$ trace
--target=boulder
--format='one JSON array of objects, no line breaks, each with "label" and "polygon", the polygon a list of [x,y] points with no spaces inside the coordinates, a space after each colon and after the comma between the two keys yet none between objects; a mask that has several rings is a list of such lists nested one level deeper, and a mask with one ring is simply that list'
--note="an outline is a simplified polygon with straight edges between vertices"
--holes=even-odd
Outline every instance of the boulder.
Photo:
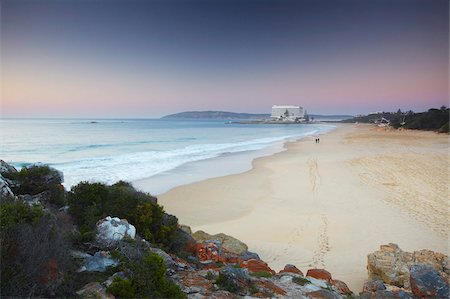
[{"label": "boulder", "polygon": [[307,293],[308,298],[327,299],[339,299],[343,298],[339,295],[329,290],[323,289],[321,290],[315,291]]},{"label": "boulder", "polygon": [[340,294],[345,295],[351,295],[352,293],[352,292],[349,288],[345,282],[338,280],[331,279],[331,284]]},{"label": "boulder", "polygon": [[298,269],[295,265],[287,264],[284,268],[284,269],[279,271],[280,275],[282,273],[291,273],[298,274],[302,276],[304,276],[303,275],[302,271]]},{"label": "boulder", "polygon": [[286,291],[281,288],[269,280],[258,280],[257,279],[256,284],[260,289],[260,292],[267,295],[263,297],[273,297],[270,295],[274,294],[283,296],[287,294]]},{"label": "boulder", "polygon": [[323,269],[309,269],[307,272],[306,276],[312,277],[318,279],[324,280],[330,283],[331,283],[332,278],[330,272],[327,271]]},{"label": "boulder", "polygon": [[404,291],[405,290],[400,289],[399,291],[379,290],[375,292],[364,292],[360,293],[360,297],[358,298],[365,299],[389,299],[393,298],[406,299],[411,299],[415,298],[409,293]]},{"label": "boulder", "polygon": [[386,290],[386,286],[384,284],[382,280],[373,280],[365,283],[363,287],[363,292],[375,292],[381,290]]},{"label": "boulder", "polygon": [[97,252],[92,256],[88,254],[87,254],[83,257],[85,261],[81,268],[77,271],[80,272],[85,272],[83,271],[92,272],[102,272],[106,271],[107,268],[111,266],[116,266],[119,264],[117,260],[112,259],[109,253],[110,252],[101,251]]},{"label": "boulder", "polygon": [[96,223],[97,229],[97,241],[108,245],[113,244],[117,241],[122,240],[125,236],[133,239],[135,238],[136,230],[134,226],[129,223],[126,219],[120,219],[116,217],[113,218],[109,216],[99,221]]},{"label": "boulder", "polygon": [[190,227],[189,226],[180,224],[179,227],[181,230],[189,234],[190,235],[192,235],[192,231]]},{"label": "boulder", "polygon": [[449,289],[449,285],[447,281],[443,278],[433,266],[429,265],[422,264],[418,264],[411,267],[410,278],[410,282],[412,291],[415,296],[422,298],[426,298],[430,297],[437,298],[450,298]]},{"label": "boulder", "polygon": [[396,244],[390,243],[389,245],[380,245],[380,250],[368,255],[368,263],[367,267],[370,280],[380,279],[387,284],[408,289],[410,288],[410,269],[413,265],[420,264],[426,264],[434,268],[440,275],[446,279],[448,279],[450,273],[448,265],[448,257],[444,254],[425,249],[411,253],[402,251]]},{"label": "boulder", "polygon": [[196,232],[192,236],[197,242],[201,243],[207,241],[220,241],[224,249],[232,253],[239,255],[246,253],[248,249],[247,245],[239,240],[231,236],[221,233],[214,235],[210,235],[201,230]]},{"label": "boulder", "polygon": [[247,268],[250,272],[254,273],[259,272],[267,272],[272,274],[273,276],[275,273],[275,271],[270,268],[267,263],[266,263],[261,260],[252,259],[248,260],[245,260],[240,263],[240,266],[244,268]]},{"label": "boulder", "polygon": [[6,172],[10,172],[14,173],[17,172],[16,168],[13,166],[7,163],[3,160],[0,159],[0,174],[2,174]]},{"label": "boulder", "polygon": [[391,243],[389,245],[380,245],[380,250],[368,255],[368,263],[367,270],[368,268],[369,279],[374,280],[379,279],[388,284],[408,288],[409,286],[409,265],[411,265],[413,261],[412,253],[404,252],[395,244]]},{"label": "boulder", "polygon": [[188,294],[196,293],[200,293],[203,295],[208,295],[212,293],[214,289],[213,287],[213,283],[209,280],[204,277],[197,272],[193,271],[180,272],[180,281],[183,287],[183,291]]},{"label": "boulder", "polygon": [[220,270],[219,278],[215,282],[223,289],[227,290],[231,292],[241,294],[239,295],[244,295],[248,293],[253,285],[252,281],[246,270],[241,268],[235,268],[231,266],[227,265]]},{"label": "boulder", "polygon": [[2,175],[0,173],[0,201],[5,198],[8,197],[14,197],[14,194],[10,188],[8,183]]},{"label": "boulder", "polygon": [[107,299],[111,299],[116,298],[112,295],[106,293],[106,288],[99,283],[97,282],[91,282],[87,284],[82,288],[75,293],[80,296],[82,298],[88,298]]}]

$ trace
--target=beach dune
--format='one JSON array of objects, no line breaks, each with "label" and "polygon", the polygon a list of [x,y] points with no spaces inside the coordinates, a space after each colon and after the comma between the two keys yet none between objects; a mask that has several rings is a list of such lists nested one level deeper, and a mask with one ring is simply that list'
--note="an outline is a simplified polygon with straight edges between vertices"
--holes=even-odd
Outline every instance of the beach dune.
[{"label": "beach dune", "polygon": [[177,215],[181,223],[191,226],[193,230],[203,230],[212,234],[221,232],[234,236],[244,242],[276,271],[281,270],[288,262],[305,271],[312,267],[328,269],[335,278],[347,282],[353,291],[360,292],[367,277],[367,254],[378,249],[379,245],[391,242],[396,243],[404,250],[411,251],[426,248],[448,254],[449,243],[448,204],[448,135],[440,135],[430,132],[406,131],[390,131],[367,125],[353,125],[340,125],[332,132],[320,136],[320,143],[316,144],[313,137],[286,144],[287,151],[254,160],[252,169],[244,173],[211,179],[175,188],[158,197],[167,212]]}]

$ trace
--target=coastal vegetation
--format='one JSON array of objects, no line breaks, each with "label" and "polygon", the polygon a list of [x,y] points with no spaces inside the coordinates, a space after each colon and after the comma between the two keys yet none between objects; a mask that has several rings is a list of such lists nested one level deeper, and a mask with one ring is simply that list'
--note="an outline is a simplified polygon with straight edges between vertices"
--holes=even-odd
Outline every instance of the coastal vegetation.
[{"label": "coastal vegetation", "polygon": [[390,122],[390,126],[396,128],[400,128],[418,130],[436,131],[440,133],[449,133],[449,120],[450,112],[449,108],[443,106],[439,109],[432,108],[425,112],[416,113],[412,111],[402,112],[400,109],[396,112],[386,112],[372,113],[368,115],[357,116],[343,121],[349,123],[359,122],[364,123],[374,123],[383,118]]}]

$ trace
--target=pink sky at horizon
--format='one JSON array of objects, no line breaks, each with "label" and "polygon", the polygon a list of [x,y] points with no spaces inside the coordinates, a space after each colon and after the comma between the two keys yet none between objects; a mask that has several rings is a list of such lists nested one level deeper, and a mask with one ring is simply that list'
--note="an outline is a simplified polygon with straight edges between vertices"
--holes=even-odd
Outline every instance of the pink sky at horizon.
[{"label": "pink sky at horizon", "polygon": [[[376,111],[412,110],[419,112],[449,104],[448,2],[439,0],[432,3],[418,0],[390,2],[363,3],[351,0],[343,0],[339,3],[329,2],[327,8],[305,1],[266,2],[270,9],[264,10],[251,0],[232,4],[193,1],[175,2],[172,6],[156,2],[125,4],[119,1],[105,7],[100,3],[52,2],[44,0],[38,3],[26,0],[14,1],[2,1],[1,42],[1,117],[97,117],[151,118],[184,111],[214,110],[255,113],[269,113],[272,105],[291,104],[304,106],[311,114],[365,114]],[[235,13],[238,7],[242,15]]]}]

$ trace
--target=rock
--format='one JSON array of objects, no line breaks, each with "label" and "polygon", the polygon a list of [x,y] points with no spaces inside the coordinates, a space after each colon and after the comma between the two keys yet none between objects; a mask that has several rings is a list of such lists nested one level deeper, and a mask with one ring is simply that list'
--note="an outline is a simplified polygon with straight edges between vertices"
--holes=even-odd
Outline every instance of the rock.
[{"label": "rock", "polygon": [[389,245],[380,245],[380,250],[368,255],[368,269],[369,279],[375,280],[380,279],[387,284],[408,289],[410,288],[410,268],[416,264],[427,264],[433,267],[440,275],[446,279],[448,279],[450,273],[448,265],[448,258],[446,255],[428,250],[415,251],[412,253],[403,251],[395,244],[390,243]]},{"label": "rock", "polygon": [[26,203],[31,206],[36,205],[38,205],[45,201],[49,199],[51,195],[50,192],[46,191],[34,195],[26,194],[17,196]]},{"label": "rock", "polygon": [[270,268],[266,263],[260,260],[252,259],[250,260],[246,260],[241,262],[240,265],[241,267],[246,268],[251,272],[253,273],[258,272],[267,272],[272,274],[273,276],[275,273],[275,271]]},{"label": "rock", "polygon": [[418,264],[411,267],[410,278],[410,282],[412,291],[415,296],[423,298],[427,297],[440,298],[449,298],[449,285],[447,281],[443,278],[433,266],[429,265],[422,264]]},{"label": "rock", "polygon": [[347,285],[343,281],[337,280],[332,279],[331,281],[331,285],[335,287],[338,292],[343,295],[348,295],[352,294],[352,292]]},{"label": "rock", "polygon": [[124,219],[120,219],[116,217],[113,218],[109,216],[97,222],[96,227],[97,225],[97,240],[101,243],[106,243],[106,245],[111,245],[117,241],[122,239],[127,236],[133,239],[135,238],[136,230],[134,226],[130,224]]},{"label": "rock", "polygon": [[449,260],[447,256],[441,253],[430,251],[432,250],[422,249],[424,250],[414,251],[413,254],[413,258],[414,264],[426,264],[431,266],[437,270],[441,276],[448,280],[450,273]]},{"label": "rock", "polygon": [[85,261],[83,265],[78,271],[79,272],[85,272],[83,271],[92,272],[102,272],[106,271],[107,268],[111,266],[117,266],[119,262],[113,259],[112,259],[109,253],[110,252],[100,251],[94,254],[94,256],[89,255],[84,257]]},{"label": "rock", "polygon": [[247,252],[240,254],[239,257],[241,260],[248,260],[253,259],[260,260],[260,258],[258,254],[251,252],[247,251]]},{"label": "rock", "polygon": [[214,241],[200,243],[195,245],[196,247],[196,254],[200,261],[203,262],[213,261],[218,262],[223,262],[224,258],[223,254],[222,245],[220,241],[218,241],[212,240]]},{"label": "rock", "polygon": [[329,288],[329,285],[327,281],[322,279],[318,279],[313,277],[307,276],[307,280],[309,280],[311,284],[312,284],[321,288]]},{"label": "rock", "polygon": [[0,159],[0,174],[2,174],[6,172],[16,173],[17,171],[15,167],[7,163],[3,160]]},{"label": "rock", "polygon": [[231,236],[221,233],[214,235],[210,235],[201,230],[196,232],[192,236],[196,241],[201,243],[207,241],[220,241],[224,249],[232,253],[239,255],[246,253],[248,249],[247,245],[239,240]]},{"label": "rock", "polygon": [[388,284],[408,288],[409,286],[409,266],[413,261],[412,253],[404,252],[395,244],[391,243],[389,245],[380,245],[380,250],[368,255],[368,267],[369,279],[373,280],[380,279]]},{"label": "rock", "polygon": [[289,264],[287,264],[284,268],[284,269],[279,271],[280,275],[282,273],[293,273],[298,274],[302,276],[304,276],[303,275],[302,271],[297,268],[296,266]]},{"label": "rock", "polygon": [[190,227],[189,226],[180,224],[179,227],[180,229],[189,234],[192,235],[192,231]]},{"label": "rock", "polygon": [[263,293],[267,293],[269,296],[266,297],[272,297],[271,294],[282,295],[282,296],[286,295],[286,291],[281,288],[269,280],[260,280],[256,282],[256,285],[262,289]]},{"label": "rock", "polygon": [[153,253],[154,253],[161,257],[164,261],[166,268],[170,268],[175,265],[175,261],[173,260],[171,256],[164,251],[158,248],[149,247],[148,249]]},{"label": "rock", "polygon": [[[5,198],[8,197],[14,198],[14,194],[10,188],[8,183],[2,175],[0,173],[0,201]],[[0,161],[2,161],[1,159]]]},{"label": "rock", "polygon": [[188,294],[196,293],[200,293],[203,295],[208,295],[212,293],[214,288],[213,287],[213,283],[209,280],[202,276],[198,272],[191,271],[185,272],[180,273],[180,283],[184,286],[183,291]]},{"label": "rock", "polygon": [[360,293],[360,297],[358,298],[365,299],[383,299],[381,298],[388,299],[394,298],[407,299],[413,299],[414,297],[409,293],[402,290],[396,292],[385,290],[379,290],[375,292],[366,292]]},{"label": "rock", "polygon": [[250,276],[249,278],[248,272],[241,268],[235,268],[231,266],[227,265],[220,270],[219,278],[217,280],[217,284],[222,288],[229,291],[243,295],[247,294],[252,286],[252,282]]},{"label": "rock", "polygon": [[363,287],[363,292],[375,292],[379,290],[385,290],[386,288],[382,280],[373,280],[365,283]]},{"label": "rock", "polygon": [[342,297],[337,294],[333,292],[328,290],[323,289],[321,290],[315,291],[307,293],[308,298],[329,299],[341,299]]},{"label": "rock", "polygon": [[317,279],[321,279],[331,283],[332,278],[330,272],[327,271],[323,269],[309,269],[307,272],[306,276],[312,277]]},{"label": "rock", "polygon": [[82,298],[88,298],[107,299],[111,299],[116,298],[112,295],[106,293],[106,288],[99,283],[97,282],[92,282],[87,284],[82,288],[75,293],[80,296]]}]

